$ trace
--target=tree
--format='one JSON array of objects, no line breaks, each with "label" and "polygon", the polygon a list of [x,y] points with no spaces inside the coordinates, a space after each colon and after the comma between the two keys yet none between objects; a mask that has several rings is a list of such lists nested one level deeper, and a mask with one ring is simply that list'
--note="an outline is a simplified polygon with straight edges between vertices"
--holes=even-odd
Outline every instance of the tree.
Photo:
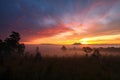
[{"label": "tree", "polygon": [[10,55],[15,54],[16,56],[16,52],[17,53],[21,54],[20,53],[22,54],[23,53],[25,48],[24,44],[21,44],[19,43],[20,39],[20,34],[16,32],[13,31],[11,35],[7,38],[4,40],[4,46],[3,44],[4,50],[4,54],[6,55]]},{"label": "tree", "polygon": [[101,55],[98,49],[95,49],[93,53],[92,52],[92,57],[99,58]]},{"label": "tree", "polygon": [[16,51],[17,49],[17,47],[19,43],[20,37],[19,33],[13,31],[11,35],[7,38],[4,40],[4,44],[5,42],[4,47],[5,54],[9,55],[8,54],[10,55],[18,51]]},{"label": "tree", "polygon": [[89,56],[87,55],[93,51],[93,49],[89,47],[83,47],[83,49],[86,54],[86,56]]},{"label": "tree", "polygon": [[19,44],[18,47],[18,53],[19,55],[23,55],[25,50],[25,45],[23,44]]},{"label": "tree", "polygon": [[39,51],[39,47],[36,47],[36,54],[34,58],[34,60],[35,62],[41,60],[42,56],[41,58],[41,53]]},{"label": "tree", "polygon": [[61,50],[65,51],[66,50],[68,49],[63,45],[61,48]]}]

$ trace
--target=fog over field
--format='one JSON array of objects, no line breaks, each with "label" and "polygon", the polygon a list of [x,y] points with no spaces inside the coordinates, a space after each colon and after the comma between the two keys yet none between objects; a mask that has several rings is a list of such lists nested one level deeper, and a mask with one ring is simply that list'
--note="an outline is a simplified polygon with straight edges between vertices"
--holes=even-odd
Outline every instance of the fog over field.
[{"label": "fog over field", "polygon": [[85,53],[82,48],[84,47],[99,48],[100,52],[102,55],[107,55],[105,56],[110,55],[114,55],[112,56],[120,55],[120,49],[115,50],[109,49],[109,50],[106,48],[113,48],[111,47],[116,48],[120,48],[120,45],[119,44],[115,45],[106,45],[108,44],[104,45],[89,45],[85,44],[87,45],[83,44],[85,45],[66,45],[64,46],[68,49],[65,51],[61,50],[61,47],[64,45],[26,45],[26,52],[31,53],[29,54],[34,54],[37,46],[38,48],[39,46],[39,51],[40,51],[42,56],[53,56],[57,57],[56,56],[61,57],[65,56],[63,57],[76,56],[84,56],[85,54]]}]

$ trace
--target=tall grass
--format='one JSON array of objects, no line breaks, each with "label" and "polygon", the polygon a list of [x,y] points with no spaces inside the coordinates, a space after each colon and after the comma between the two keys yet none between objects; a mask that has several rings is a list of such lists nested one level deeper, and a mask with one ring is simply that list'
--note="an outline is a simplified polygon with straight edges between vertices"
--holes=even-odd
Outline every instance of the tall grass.
[{"label": "tall grass", "polygon": [[37,61],[34,60],[34,57],[30,56],[26,57],[5,57],[3,61],[3,64],[0,65],[0,80],[119,80],[120,78],[120,57],[118,56],[109,56],[97,58],[93,57],[84,57],[86,56],[78,57],[45,57]]}]

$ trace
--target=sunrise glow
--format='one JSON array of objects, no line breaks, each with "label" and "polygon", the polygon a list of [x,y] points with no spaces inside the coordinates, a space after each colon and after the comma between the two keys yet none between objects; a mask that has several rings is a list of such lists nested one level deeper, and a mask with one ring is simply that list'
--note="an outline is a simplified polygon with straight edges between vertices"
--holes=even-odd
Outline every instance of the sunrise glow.
[{"label": "sunrise glow", "polygon": [[22,38],[20,43],[31,44],[44,44],[48,43],[53,44],[72,44],[76,42],[83,44],[120,44],[120,6],[120,1],[118,0],[109,0],[111,1],[103,0],[67,0],[69,1],[63,0],[57,0],[49,2],[49,0],[42,1],[40,2],[36,0],[32,2],[30,1],[24,1],[22,0],[19,2],[10,3],[13,5],[11,7],[0,4],[5,9],[0,9],[3,13],[2,14],[4,15],[0,15],[1,19],[0,32],[0,38],[3,39],[12,31],[16,31],[20,33]]},{"label": "sunrise glow", "polygon": [[88,42],[86,41],[81,41],[81,44],[88,44]]}]

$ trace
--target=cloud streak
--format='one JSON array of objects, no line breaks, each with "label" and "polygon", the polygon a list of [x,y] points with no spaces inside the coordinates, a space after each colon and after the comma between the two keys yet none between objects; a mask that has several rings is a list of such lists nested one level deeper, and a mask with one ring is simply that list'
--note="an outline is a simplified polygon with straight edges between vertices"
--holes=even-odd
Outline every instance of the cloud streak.
[{"label": "cloud streak", "polygon": [[[53,40],[54,42],[59,38],[62,40],[64,40],[64,43],[68,41],[70,43],[81,40],[88,37],[94,37],[108,35],[119,35],[120,33],[120,26],[119,28],[120,22],[120,12],[119,8],[120,2],[119,0],[5,0],[1,0],[0,3],[0,38],[4,38],[12,31],[17,31],[21,33],[22,37],[22,42],[25,42],[32,43],[32,41],[36,41],[40,43],[41,40],[44,44],[45,38],[48,39],[52,38],[52,41],[49,41],[49,43],[52,43]],[[61,43],[62,45],[62,41],[58,43]]]}]

